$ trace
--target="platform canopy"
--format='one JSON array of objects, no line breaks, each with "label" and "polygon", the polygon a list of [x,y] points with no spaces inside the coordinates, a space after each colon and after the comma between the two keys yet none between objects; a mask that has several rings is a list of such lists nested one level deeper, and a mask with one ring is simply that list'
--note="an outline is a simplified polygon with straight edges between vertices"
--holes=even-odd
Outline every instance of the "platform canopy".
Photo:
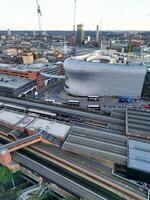
[{"label": "platform canopy", "polygon": [[128,142],[128,168],[150,173],[150,143],[147,141],[137,141],[133,139],[129,139]]}]

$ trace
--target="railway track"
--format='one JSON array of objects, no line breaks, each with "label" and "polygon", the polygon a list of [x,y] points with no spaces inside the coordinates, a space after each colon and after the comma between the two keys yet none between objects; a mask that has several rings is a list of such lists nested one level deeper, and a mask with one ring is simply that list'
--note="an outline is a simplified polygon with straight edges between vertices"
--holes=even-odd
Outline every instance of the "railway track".
[{"label": "railway track", "polygon": [[0,96],[0,101],[4,103],[15,104],[13,105],[21,106],[25,108],[27,108],[31,107],[37,109],[38,109],[49,112],[53,112],[59,115],[65,115],[69,117],[79,117],[79,118],[98,121],[105,122],[123,123],[123,120],[113,118],[102,115],[101,115],[94,113],[83,111],[78,110],[74,109],[70,109],[62,106],[57,106],[47,105],[39,103],[32,102],[21,100],[11,98],[1,97]]},{"label": "railway track", "polygon": [[[43,117],[47,117],[51,119],[53,119],[59,122],[64,122],[75,125],[83,127],[83,126],[88,128],[106,128],[108,124],[108,122],[103,120],[102,121],[98,120],[78,118],[75,116],[70,115],[70,116],[67,117],[66,115],[64,116],[65,115],[56,114],[56,113],[44,110],[30,107],[23,106],[19,106],[14,104],[9,103],[5,103],[5,108],[13,111],[17,111],[22,112],[27,114],[31,114],[33,113],[38,115],[39,116]],[[115,122],[113,123],[117,123],[119,122]],[[121,123],[123,123],[122,121]]]},{"label": "railway track", "polygon": [[[79,176],[72,173],[68,173],[66,169],[63,170],[61,167],[54,164],[49,161],[42,158],[39,161],[39,157],[36,155],[34,155],[30,152],[20,150],[22,151],[19,153],[12,153],[12,156],[13,160],[22,165],[34,171],[44,177],[47,181],[49,180],[69,192],[73,194],[77,197],[82,197],[87,199],[88,200],[92,200],[90,199],[97,200],[103,200],[110,199],[118,200],[119,197],[117,195],[110,193],[106,193],[107,191],[90,182]],[[104,197],[108,196],[108,198]]]},{"label": "railway track", "polygon": [[[78,165],[68,161],[63,158],[61,158],[57,155],[55,155],[45,150],[44,150],[38,146],[34,145],[25,149],[29,151],[33,154],[43,158],[58,166],[59,166],[64,169],[66,169],[79,176],[91,182],[92,182],[100,187],[102,187],[112,192],[118,192],[116,193],[126,199],[131,199],[142,200],[147,199],[143,197],[144,195],[144,193],[139,190],[138,186],[133,184],[133,183],[122,180],[118,178],[118,180],[115,179],[115,176],[114,179],[116,180],[113,183],[111,179],[114,177],[107,177],[101,174],[101,176],[95,173],[94,173],[88,169],[86,169]],[[4,139],[8,141],[8,137],[7,139],[6,136],[3,136],[3,140]],[[9,139],[9,141],[13,141],[11,140]],[[118,181],[118,183],[115,182],[116,181]],[[145,196],[146,198],[146,194],[145,192]],[[130,187],[130,191],[129,189]]]},{"label": "railway track", "polygon": [[[95,131],[92,135],[92,137],[97,137],[97,132],[98,130],[97,123],[98,119],[100,127],[105,127],[107,123],[112,123],[111,126],[114,126],[115,129],[113,135],[111,130],[108,129],[107,135],[105,129],[104,133],[101,129],[101,137],[104,137],[100,141],[94,141],[95,146],[91,146],[91,150],[97,146],[101,145],[101,151],[98,153],[105,158],[107,155],[110,159],[115,159],[124,164],[126,163],[126,138],[124,135],[124,130],[119,131],[125,121],[123,120],[124,116],[122,113],[113,113],[116,115],[111,117],[102,116],[97,114],[80,111],[70,109],[61,107],[50,106],[37,103],[23,101],[21,100],[16,100],[3,97],[0,97],[0,101],[7,102],[7,105],[13,105],[14,109],[18,106],[26,112],[30,108],[34,109],[38,112],[39,108],[42,113],[46,112],[47,114],[54,113],[52,114],[65,115],[71,119],[77,117],[81,117],[82,119],[89,120],[90,118],[90,125],[83,124],[85,123],[80,124],[80,129],[84,129],[84,133],[82,137],[77,129],[71,138],[75,144],[74,149],[72,146],[70,147],[74,153],[79,146],[81,149],[78,153],[81,154],[81,150],[84,155],[90,156],[92,154],[87,154],[87,149],[83,147],[82,141],[80,141],[80,137],[84,138],[84,136],[88,136],[88,139],[86,139],[86,144],[88,143],[90,145],[89,137],[91,137],[91,132],[89,136],[89,130],[85,130],[96,127]],[[127,180],[123,180],[112,177],[105,174],[98,174],[91,171],[87,168],[82,167],[74,163],[68,161],[64,158],[61,158],[57,155],[52,154],[50,151],[46,151],[41,148],[38,148],[34,145],[29,147],[25,148],[29,152],[40,157],[42,157],[50,162],[79,176],[100,187],[102,187],[112,192],[116,193],[120,196],[126,199],[130,199],[141,200],[147,199],[147,195],[145,191],[140,191],[140,187],[130,182],[127,183]],[[107,138],[109,141],[110,137],[113,142],[110,142],[113,144],[108,144],[106,140]],[[136,123],[141,117],[143,118],[142,114],[137,119]],[[133,111],[130,115],[132,120]],[[120,149],[118,153],[118,145]],[[95,138],[90,138],[91,140],[94,139],[95,140]],[[106,151],[109,149],[109,152]],[[122,117],[120,120],[120,116]],[[72,119],[72,123],[74,122]]]}]

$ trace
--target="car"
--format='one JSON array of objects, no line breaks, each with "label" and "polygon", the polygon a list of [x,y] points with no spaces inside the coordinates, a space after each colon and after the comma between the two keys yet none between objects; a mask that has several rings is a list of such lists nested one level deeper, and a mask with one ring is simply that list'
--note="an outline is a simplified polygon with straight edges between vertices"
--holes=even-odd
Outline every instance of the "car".
[{"label": "car", "polygon": [[144,105],[145,110],[146,109],[150,109],[150,104],[146,105]]}]

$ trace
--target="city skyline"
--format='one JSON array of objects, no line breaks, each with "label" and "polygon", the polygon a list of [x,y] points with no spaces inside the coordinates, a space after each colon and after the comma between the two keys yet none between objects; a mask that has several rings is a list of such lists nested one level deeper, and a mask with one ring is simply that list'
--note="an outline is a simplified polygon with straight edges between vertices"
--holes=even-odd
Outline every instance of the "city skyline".
[{"label": "city skyline", "polygon": [[[115,0],[115,2],[111,0],[77,0],[77,13],[76,24],[83,23],[85,30],[96,30],[96,25],[101,23],[101,29],[104,30],[150,30],[149,22],[150,18],[149,10],[150,4],[149,0],[125,0],[127,1],[119,0]],[[8,1],[10,0],[6,0],[1,2],[0,13],[0,30],[4,30],[8,29],[15,30],[38,30],[37,7],[35,0],[28,0],[24,1],[18,0]],[[41,7],[42,15],[42,30],[73,30],[73,10],[74,0],[38,0]]]}]

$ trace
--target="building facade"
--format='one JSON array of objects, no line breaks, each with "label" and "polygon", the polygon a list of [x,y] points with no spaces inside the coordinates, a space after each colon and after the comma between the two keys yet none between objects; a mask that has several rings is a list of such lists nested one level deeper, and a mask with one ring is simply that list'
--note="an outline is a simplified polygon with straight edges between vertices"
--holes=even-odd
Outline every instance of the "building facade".
[{"label": "building facade", "polygon": [[84,28],[83,24],[78,24],[77,27],[77,42],[79,45],[83,45],[84,43]]},{"label": "building facade", "polygon": [[68,58],[64,63],[65,74],[66,78],[65,81],[65,89],[69,94],[77,96],[89,96],[93,95],[104,96],[130,96],[136,98],[141,97],[146,76],[147,72],[147,68],[141,65],[117,64],[90,62],[85,61],[78,58],[72,57],[74,58]]}]

